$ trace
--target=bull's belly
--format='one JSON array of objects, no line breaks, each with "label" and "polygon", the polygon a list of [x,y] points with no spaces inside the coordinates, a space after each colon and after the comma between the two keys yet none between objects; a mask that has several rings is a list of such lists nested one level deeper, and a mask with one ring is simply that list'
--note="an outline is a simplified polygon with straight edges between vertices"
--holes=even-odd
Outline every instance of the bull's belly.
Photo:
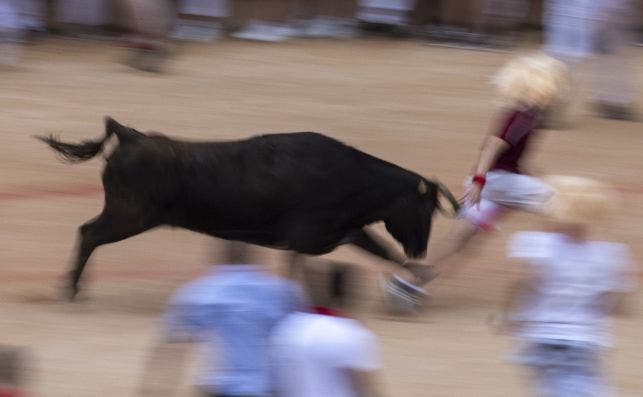
[{"label": "bull's belly", "polygon": [[[265,211],[259,215],[256,210],[251,213],[233,211],[226,214],[219,212],[215,214],[213,211],[197,210],[192,206],[189,211],[181,211],[173,213],[171,217],[175,222],[168,221],[168,224],[226,240],[238,241],[273,248],[291,250],[310,255],[319,255],[329,253],[338,246],[345,243],[348,235],[360,227],[356,225],[343,225],[328,221],[326,216],[313,216],[309,213],[299,213],[295,214],[276,211]],[[267,217],[271,212],[275,216]]]},{"label": "bull's belly", "polygon": [[214,229],[206,227],[183,226],[175,225],[195,232],[230,241],[237,241],[275,249],[290,250],[309,255],[321,255],[326,254],[332,251],[338,246],[346,242],[345,233],[321,235],[317,234],[305,236],[301,235],[293,235],[286,237],[270,229],[256,229],[252,230],[239,228],[240,229]]}]

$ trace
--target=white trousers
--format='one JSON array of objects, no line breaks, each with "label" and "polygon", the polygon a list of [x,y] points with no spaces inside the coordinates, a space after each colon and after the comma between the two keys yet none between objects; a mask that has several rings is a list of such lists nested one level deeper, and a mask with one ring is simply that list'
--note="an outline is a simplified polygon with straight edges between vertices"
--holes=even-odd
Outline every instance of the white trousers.
[{"label": "white trousers", "polygon": [[[532,212],[539,212],[542,206],[552,193],[551,188],[539,179],[528,175],[512,173],[504,171],[489,171],[486,176],[486,183],[482,191],[480,205],[464,207],[461,211],[460,215],[475,225],[485,229],[492,229],[504,209],[508,208],[519,209]],[[471,184],[470,179],[466,184]]]}]

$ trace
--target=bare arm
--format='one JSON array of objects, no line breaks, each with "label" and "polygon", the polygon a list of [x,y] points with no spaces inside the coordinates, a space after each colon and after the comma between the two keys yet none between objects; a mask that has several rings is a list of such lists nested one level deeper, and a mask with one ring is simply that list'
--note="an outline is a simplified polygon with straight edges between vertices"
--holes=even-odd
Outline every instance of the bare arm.
[{"label": "bare arm", "polygon": [[[492,135],[487,137],[481,149],[477,164],[474,169],[474,175],[485,175],[491,168],[501,154],[509,148],[509,144],[501,138]],[[476,183],[473,183],[465,195],[464,199],[467,204],[472,205],[479,203],[482,186]]]},{"label": "bare arm", "polygon": [[509,144],[501,138],[491,135],[486,138],[486,139],[482,147],[475,170],[475,174],[486,174],[496,161],[501,154],[509,148]]}]

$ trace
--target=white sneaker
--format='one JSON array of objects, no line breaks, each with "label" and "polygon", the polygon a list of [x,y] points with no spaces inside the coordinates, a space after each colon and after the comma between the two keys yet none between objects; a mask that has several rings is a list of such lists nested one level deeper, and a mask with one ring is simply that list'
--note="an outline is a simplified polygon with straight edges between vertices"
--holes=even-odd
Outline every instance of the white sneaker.
[{"label": "white sneaker", "polygon": [[250,22],[246,27],[239,31],[233,33],[231,36],[238,39],[259,41],[268,42],[279,42],[284,41],[296,35],[296,30],[288,25],[272,23],[260,22]]},{"label": "white sneaker", "polygon": [[353,38],[356,34],[356,29],[353,22],[342,18],[326,17],[322,16],[316,18],[309,22],[308,26],[305,29],[305,36],[311,38],[336,38],[340,39],[347,38]]},{"label": "white sneaker", "polygon": [[400,314],[418,313],[424,305],[426,300],[429,296],[426,290],[410,283],[395,274],[389,277],[380,276],[380,288],[384,295],[385,303],[390,311]]}]

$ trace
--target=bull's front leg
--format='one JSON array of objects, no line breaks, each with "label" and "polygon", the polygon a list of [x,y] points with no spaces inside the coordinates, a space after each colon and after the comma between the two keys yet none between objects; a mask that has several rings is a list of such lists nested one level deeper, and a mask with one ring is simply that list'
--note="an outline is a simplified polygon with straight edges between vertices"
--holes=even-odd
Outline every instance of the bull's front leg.
[{"label": "bull's front leg", "polygon": [[423,281],[428,277],[433,278],[429,273],[432,273],[432,266],[428,266],[424,264],[409,261],[404,254],[394,248],[394,246],[383,239],[362,229],[353,232],[348,236],[347,243],[351,244],[373,255],[393,263],[409,272],[416,278]]},{"label": "bull's front leg", "polygon": [[375,235],[363,229],[360,229],[353,232],[351,232],[345,242],[353,245],[369,253],[387,261],[395,263],[403,267],[407,260],[404,254],[395,249],[392,245]]}]

